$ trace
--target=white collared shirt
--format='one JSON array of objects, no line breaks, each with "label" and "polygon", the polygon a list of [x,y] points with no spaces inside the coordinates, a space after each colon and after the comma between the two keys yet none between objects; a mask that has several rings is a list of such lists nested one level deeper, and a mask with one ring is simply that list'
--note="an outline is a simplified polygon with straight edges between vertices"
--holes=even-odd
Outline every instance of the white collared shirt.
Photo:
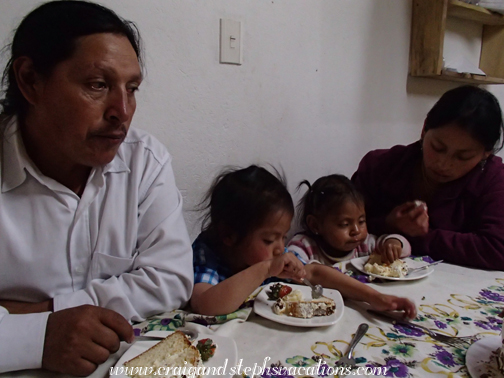
[{"label": "white collared shirt", "polygon": [[[35,302],[53,299],[55,311],[86,304],[91,304],[115,310],[129,320],[138,321],[157,313],[181,307],[189,300],[193,285],[192,251],[190,241],[182,214],[182,199],[176,187],[169,154],[161,143],[148,134],[137,129],[131,129],[112,162],[92,170],[81,198],[65,186],[41,173],[29,158],[14,120],[8,127],[0,146],[0,299]],[[45,327],[49,313],[24,315],[10,315],[0,306],[0,372],[41,366]]]}]

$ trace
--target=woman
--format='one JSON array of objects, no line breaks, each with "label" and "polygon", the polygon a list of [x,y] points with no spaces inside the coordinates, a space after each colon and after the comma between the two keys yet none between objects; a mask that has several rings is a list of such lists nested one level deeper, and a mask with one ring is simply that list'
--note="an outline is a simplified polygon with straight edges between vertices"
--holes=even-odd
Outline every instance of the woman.
[{"label": "woman", "polygon": [[121,340],[132,341],[134,337],[129,321],[138,321],[155,314],[181,307],[189,300],[193,285],[192,256],[190,242],[182,215],[182,201],[174,180],[170,156],[163,145],[145,132],[130,127],[136,107],[135,93],[142,81],[139,36],[131,23],[123,20],[112,11],[96,4],[82,1],[55,1],[41,5],[25,17],[16,31],[11,48],[12,55],[4,72],[5,96],[1,101],[0,168],[0,351],[0,372],[41,367],[53,371],[77,375],[88,375],[118,349]]},{"label": "woman", "polygon": [[413,254],[430,256],[434,259],[442,259],[450,263],[478,268],[504,270],[504,166],[501,159],[493,154],[502,148],[501,139],[503,128],[502,113],[497,99],[486,90],[472,86],[462,86],[446,92],[428,113],[419,141],[407,146],[396,146],[388,150],[370,151],[362,160],[352,179],[360,191],[365,195],[368,226],[372,233],[398,232],[408,237],[412,245]]}]

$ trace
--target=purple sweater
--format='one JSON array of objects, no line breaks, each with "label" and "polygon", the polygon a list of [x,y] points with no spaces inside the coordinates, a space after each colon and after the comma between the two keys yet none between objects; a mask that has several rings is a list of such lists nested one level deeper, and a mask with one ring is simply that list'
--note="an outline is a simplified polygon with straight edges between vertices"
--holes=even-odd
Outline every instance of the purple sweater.
[{"label": "purple sweater", "polygon": [[[425,237],[408,237],[414,255],[428,255],[435,259],[442,259],[450,263],[485,269],[504,270],[504,165],[500,157],[492,155],[488,159],[483,171],[479,164],[465,176],[447,184],[437,191],[431,201],[427,203],[429,215],[429,232]],[[394,207],[408,201],[413,201],[412,190],[414,172],[421,159],[420,142],[405,146],[396,146],[388,150],[374,150],[365,155],[351,179],[365,197],[368,228],[371,233],[380,234],[390,232],[385,225],[385,218]]]}]

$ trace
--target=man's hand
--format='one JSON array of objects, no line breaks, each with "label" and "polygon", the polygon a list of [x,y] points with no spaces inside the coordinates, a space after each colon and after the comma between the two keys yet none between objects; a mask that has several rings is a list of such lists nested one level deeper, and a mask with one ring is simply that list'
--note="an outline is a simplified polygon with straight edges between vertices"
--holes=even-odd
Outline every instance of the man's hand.
[{"label": "man's hand", "polygon": [[24,302],[20,301],[4,300],[0,300],[0,305],[8,310],[10,314],[22,314],[39,313],[44,312],[53,311],[53,300],[52,299],[37,303]]},{"label": "man's hand", "polygon": [[293,253],[289,252],[277,256],[270,260],[269,275],[271,277],[276,277],[290,279],[294,279],[299,281],[306,276],[306,272],[304,266],[301,262]]},{"label": "man's hand", "polygon": [[423,236],[427,234],[429,229],[429,218],[426,204],[419,201],[415,201],[413,202],[407,202],[394,208],[386,218],[386,222],[388,226],[402,234],[414,237],[417,236]]},{"label": "man's hand", "polygon": [[380,247],[375,250],[381,255],[382,263],[390,264],[394,262],[395,260],[399,259],[402,253],[402,242],[395,238],[391,238],[384,241]]},{"label": "man's hand", "polygon": [[51,371],[80,376],[86,376],[92,373],[98,365],[106,361],[111,353],[116,352],[120,346],[120,341],[132,342],[134,338],[133,329],[126,319],[114,311],[94,306],[84,305],[55,312],[49,315],[46,330],[42,364],[43,368]]}]

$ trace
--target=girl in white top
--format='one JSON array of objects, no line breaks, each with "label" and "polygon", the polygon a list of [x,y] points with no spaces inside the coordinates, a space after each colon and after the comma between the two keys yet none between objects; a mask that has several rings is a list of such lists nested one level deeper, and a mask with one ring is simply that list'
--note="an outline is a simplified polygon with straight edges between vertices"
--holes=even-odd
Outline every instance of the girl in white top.
[{"label": "girl in white top", "polygon": [[403,237],[397,234],[385,235],[378,237],[367,233],[366,218],[363,198],[348,178],[342,175],[334,174],[317,179],[313,186],[306,180],[301,182],[298,188],[304,184],[308,185],[308,190],[298,204],[299,218],[303,231],[295,235],[288,244],[288,250],[297,253],[308,262],[318,262],[325,265],[332,265],[338,262],[376,253],[382,255],[382,262],[390,263],[399,258],[411,255],[411,248],[409,242]]}]

